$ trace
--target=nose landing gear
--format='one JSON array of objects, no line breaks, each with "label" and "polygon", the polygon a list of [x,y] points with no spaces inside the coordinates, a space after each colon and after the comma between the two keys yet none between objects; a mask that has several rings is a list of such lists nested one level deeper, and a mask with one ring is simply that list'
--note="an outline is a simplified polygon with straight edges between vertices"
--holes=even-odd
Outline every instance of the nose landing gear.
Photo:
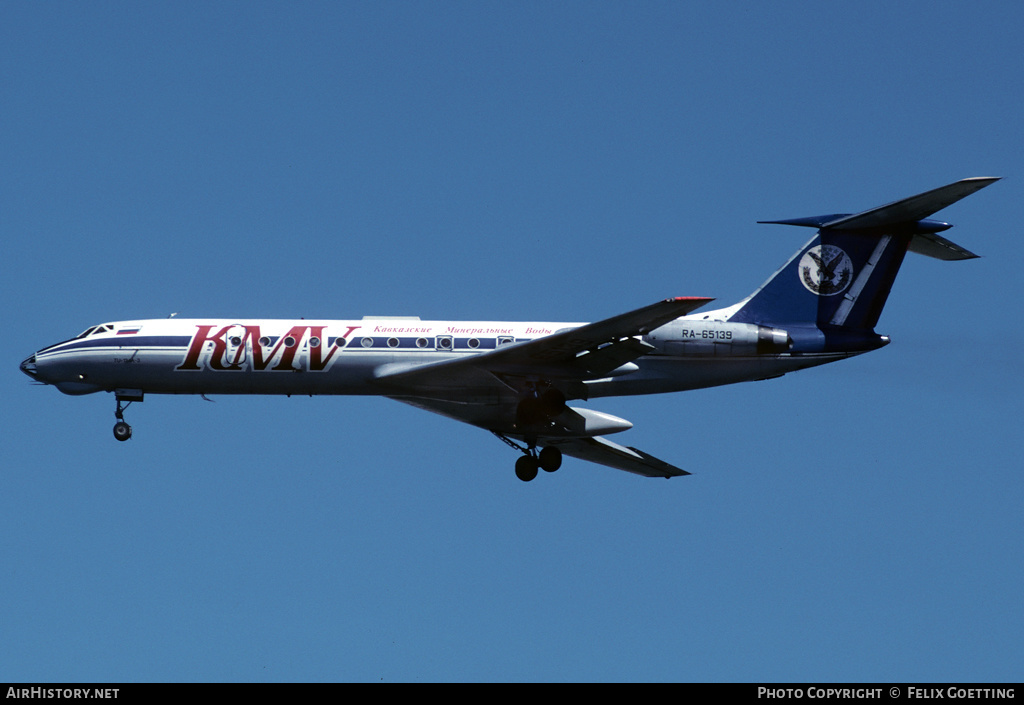
[{"label": "nose landing gear", "polygon": [[113,428],[114,437],[119,441],[126,441],[131,438],[132,432],[132,427],[123,420],[123,412],[132,402],[123,403],[121,398],[117,397],[117,407],[115,412],[115,416],[117,420]]},{"label": "nose landing gear", "polygon": [[119,390],[115,392],[116,398],[116,405],[115,416],[117,420],[113,428],[113,433],[116,440],[121,441],[126,441],[132,437],[132,427],[124,421],[124,412],[130,404],[136,401],[141,402],[143,399],[143,392],[134,390]]}]

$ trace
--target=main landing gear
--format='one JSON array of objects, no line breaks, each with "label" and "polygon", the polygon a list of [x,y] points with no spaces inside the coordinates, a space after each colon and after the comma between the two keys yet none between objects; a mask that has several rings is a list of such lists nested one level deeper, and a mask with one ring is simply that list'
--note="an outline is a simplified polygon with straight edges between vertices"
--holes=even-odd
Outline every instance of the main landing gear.
[{"label": "main landing gear", "polygon": [[555,472],[560,468],[562,461],[562,453],[560,449],[554,446],[548,446],[538,450],[534,442],[525,447],[515,442],[501,434],[495,433],[496,436],[507,444],[523,453],[522,457],[517,460],[515,466],[515,474],[521,481],[528,482],[536,478],[540,469],[549,472]]}]

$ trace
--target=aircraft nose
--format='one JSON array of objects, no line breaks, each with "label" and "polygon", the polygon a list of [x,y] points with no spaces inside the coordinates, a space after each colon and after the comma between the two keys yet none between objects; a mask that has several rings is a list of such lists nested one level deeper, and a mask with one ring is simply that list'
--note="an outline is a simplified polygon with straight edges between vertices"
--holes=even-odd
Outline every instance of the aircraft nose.
[{"label": "aircraft nose", "polygon": [[21,362],[20,367],[21,371],[34,379],[37,377],[37,371],[35,355],[34,354]]}]

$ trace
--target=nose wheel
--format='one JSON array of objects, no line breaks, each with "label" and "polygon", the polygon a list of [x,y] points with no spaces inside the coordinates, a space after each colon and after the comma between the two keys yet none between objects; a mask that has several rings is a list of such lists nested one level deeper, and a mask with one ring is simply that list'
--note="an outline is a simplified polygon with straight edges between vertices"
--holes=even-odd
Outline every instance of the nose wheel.
[{"label": "nose wheel", "polygon": [[124,421],[118,421],[113,428],[114,437],[119,441],[126,441],[131,438],[132,432],[132,427]]}]

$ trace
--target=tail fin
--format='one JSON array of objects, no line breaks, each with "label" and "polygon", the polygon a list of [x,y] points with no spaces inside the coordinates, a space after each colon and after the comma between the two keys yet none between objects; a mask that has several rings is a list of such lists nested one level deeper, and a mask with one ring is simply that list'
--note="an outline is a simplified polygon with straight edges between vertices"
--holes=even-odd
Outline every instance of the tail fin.
[{"label": "tail fin", "polygon": [[828,333],[872,333],[906,253],[910,251],[945,260],[971,259],[978,256],[936,234],[953,226],[927,217],[998,180],[989,176],[966,179],[889,204],[856,214],[838,214],[786,220],[760,222],[820,228],[818,233],[779,270],[752,295],[736,306],[729,320],[789,327],[798,326],[815,327]]}]

